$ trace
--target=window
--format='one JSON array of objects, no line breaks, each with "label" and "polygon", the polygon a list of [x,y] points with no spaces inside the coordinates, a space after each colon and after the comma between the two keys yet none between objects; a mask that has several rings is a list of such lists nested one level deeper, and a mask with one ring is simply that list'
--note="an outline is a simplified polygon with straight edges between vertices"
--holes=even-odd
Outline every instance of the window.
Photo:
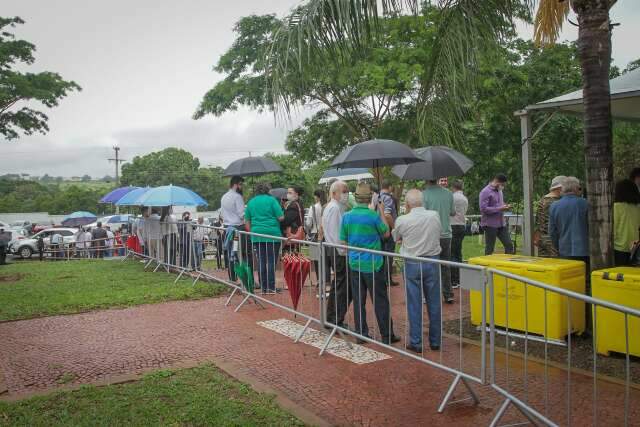
[{"label": "window", "polygon": [[68,230],[60,230],[58,233],[62,235],[64,237],[68,237],[73,235],[74,233]]}]

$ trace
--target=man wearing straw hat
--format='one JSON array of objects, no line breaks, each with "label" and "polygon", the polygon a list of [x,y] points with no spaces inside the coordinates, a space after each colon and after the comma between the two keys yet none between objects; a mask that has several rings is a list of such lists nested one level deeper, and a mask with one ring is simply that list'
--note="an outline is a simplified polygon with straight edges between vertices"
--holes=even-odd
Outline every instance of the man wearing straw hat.
[{"label": "man wearing straw hat", "polygon": [[[370,337],[366,317],[366,296],[368,292],[372,299],[382,342],[386,344],[391,344],[401,340],[393,334],[393,324],[391,319],[386,276],[383,270],[383,256],[376,254],[350,249],[348,253],[349,273],[353,298],[355,327],[355,332],[366,337]],[[348,246],[380,251],[382,247],[382,239],[389,238],[390,233],[383,207],[377,206],[377,213],[368,207],[372,199],[372,193],[370,185],[366,183],[359,183],[356,188],[355,197],[357,206],[343,216],[340,232],[340,240]]]}]

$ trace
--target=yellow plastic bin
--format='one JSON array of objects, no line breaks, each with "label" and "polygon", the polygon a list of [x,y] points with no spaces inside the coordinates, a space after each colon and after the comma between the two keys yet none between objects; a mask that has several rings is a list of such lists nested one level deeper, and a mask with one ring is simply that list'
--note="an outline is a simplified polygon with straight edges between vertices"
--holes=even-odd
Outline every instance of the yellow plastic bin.
[{"label": "yellow plastic bin", "polygon": [[[527,309],[525,312],[525,287],[523,282],[505,278],[504,276],[493,274],[495,311],[494,318],[496,326],[518,331],[545,336],[545,290],[531,285],[526,286]],[[578,261],[550,258],[543,258],[501,254],[471,258],[468,263],[492,268],[538,281],[548,285],[572,291],[581,294],[585,294],[585,263]],[[571,332],[568,323],[567,297],[547,290],[546,295],[547,322],[546,327],[546,335],[547,339],[562,340],[570,333],[580,333],[585,331],[585,305],[582,301],[571,299]],[[474,325],[481,325],[482,291],[470,291],[471,320]],[[487,294],[487,323],[490,323],[489,298]],[[508,295],[508,319],[507,316],[507,293]]]},{"label": "yellow plastic bin", "polygon": [[[616,267],[592,272],[592,294],[594,298],[640,310],[640,267]],[[625,314],[602,307],[597,307],[594,322],[594,330],[596,334],[596,345],[598,353],[606,355],[612,352],[626,353],[626,345],[624,315]],[[640,319],[634,316],[628,316],[628,322],[629,350],[631,355],[640,356]]]}]

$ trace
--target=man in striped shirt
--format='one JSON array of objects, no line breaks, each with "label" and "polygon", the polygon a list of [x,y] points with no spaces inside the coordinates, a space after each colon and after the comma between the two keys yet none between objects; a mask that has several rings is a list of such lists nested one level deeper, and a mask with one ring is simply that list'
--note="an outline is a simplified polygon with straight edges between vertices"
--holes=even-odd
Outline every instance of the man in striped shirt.
[{"label": "man in striped shirt", "polygon": [[[383,257],[379,255],[350,249],[348,253],[349,273],[353,298],[356,333],[369,338],[369,331],[366,319],[366,296],[368,292],[374,303],[374,309],[383,343],[390,344],[401,340],[394,335],[388,296],[387,281],[383,269]],[[340,232],[340,240],[348,246],[380,251],[382,247],[382,239],[390,237],[389,227],[382,206],[377,207],[378,213],[368,207],[372,197],[371,187],[365,183],[359,183],[355,195],[357,206],[343,216]]]}]

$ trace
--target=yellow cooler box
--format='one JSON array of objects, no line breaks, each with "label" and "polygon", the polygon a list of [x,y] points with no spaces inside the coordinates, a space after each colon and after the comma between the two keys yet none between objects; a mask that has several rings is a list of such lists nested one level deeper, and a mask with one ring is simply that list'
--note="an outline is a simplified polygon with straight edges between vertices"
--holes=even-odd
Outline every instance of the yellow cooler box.
[{"label": "yellow cooler box", "polygon": [[[543,289],[530,285],[526,287],[527,308],[525,312],[525,283],[494,274],[493,281],[494,285],[495,325],[523,332],[527,329],[530,334],[545,335],[545,293]],[[538,281],[548,285],[573,291],[580,294],[585,294],[585,266],[584,262],[559,259],[496,254],[469,259],[470,264],[485,266]],[[562,340],[571,332],[583,332],[585,328],[585,303],[571,298],[571,331],[569,331],[567,297],[548,291],[546,297],[547,316],[546,335],[548,339]],[[470,293],[471,320],[474,325],[481,325],[482,291],[472,291]],[[489,322],[489,295],[487,295],[487,325]],[[506,298],[508,293],[508,324]],[[526,312],[528,319],[524,321]]]},{"label": "yellow cooler box", "polygon": [[[640,310],[640,267],[616,267],[592,272],[592,296],[598,299]],[[624,314],[602,307],[598,307],[596,312],[594,328],[596,332],[596,344],[598,353],[606,355],[612,352],[626,353],[626,346]],[[629,350],[631,355],[640,356],[640,319],[630,315],[628,321]]]}]

